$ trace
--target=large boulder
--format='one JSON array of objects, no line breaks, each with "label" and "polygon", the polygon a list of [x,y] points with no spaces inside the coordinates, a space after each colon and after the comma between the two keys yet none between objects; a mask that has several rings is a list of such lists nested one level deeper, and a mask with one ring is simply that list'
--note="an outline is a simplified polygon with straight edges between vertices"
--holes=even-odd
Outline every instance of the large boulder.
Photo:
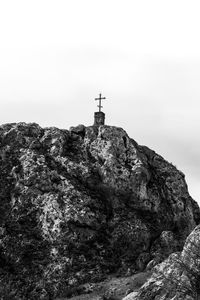
[{"label": "large boulder", "polygon": [[143,270],[150,261],[154,265],[168,256],[171,252],[181,250],[186,237],[200,220],[199,207],[189,194],[183,173],[147,147],[138,145],[123,129],[110,126],[73,127],[70,131],[54,128],[42,128],[36,124],[19,123],[2,125],[0,129],[0,209],[1,213],[0,226],[0,292],[2,299],[49,299],[67,294],[70,288],[86,282],[100,280],[110,273],[131,274],[138,270]]},{"label": "large boulder", "polygon": [[153,268],[153,273],[151,277],[147,281],[137,292],[130,293],[124,300],[157,300],[155,299],[164,300],[194,300],[199,299],[200,293],[200,284],[199,280],[200,276],[200,225],[198,225],[187,238],[183,249],[181,253],[180,252],[171,254],[168,259],[164,261],[160,264]]}]

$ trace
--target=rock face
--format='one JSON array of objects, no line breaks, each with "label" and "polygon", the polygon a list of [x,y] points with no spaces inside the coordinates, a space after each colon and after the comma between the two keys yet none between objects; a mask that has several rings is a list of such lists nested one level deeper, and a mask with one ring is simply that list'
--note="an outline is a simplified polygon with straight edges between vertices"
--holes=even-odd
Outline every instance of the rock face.
[{"label": "rock face", "polygon": [[171,254],[167,260],[158,265],[153,269],[153,273],[150,279],[142,286],[138,292],[131,293],[123,300],[152,300],[156,299],[169,300],[195,300],[199,299],[200,293],[200,284],[199,280],[200,276],[200,225],[198,225],[192,232],[188,237],[186,241],[182,253],[175,253]]},{"label": "rock face", "polygon": [[0,224],[0,291],[1,299],[52,299],[57,296],[66,296],[71,287],[89,281],[98,281],[113,272],[124,274],[142,270],[148,265],[149,269],[175,251],[181,250],[186,237],[200,220],[199,206],[189,195],[183,174],[153,151],[143,146],[139,146],[134,140],[130,139],[124,129],[108,126],[73,127],[68,131],[52,127],[43,129],[37,124],[18,123],[2,125],[0,129],[0,209],[1,213]]}]

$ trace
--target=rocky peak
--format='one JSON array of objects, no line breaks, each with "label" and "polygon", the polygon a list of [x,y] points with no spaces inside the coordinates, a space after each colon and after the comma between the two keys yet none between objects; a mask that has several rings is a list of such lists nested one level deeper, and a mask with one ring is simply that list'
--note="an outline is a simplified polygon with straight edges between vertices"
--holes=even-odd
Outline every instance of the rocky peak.
[{"label": "rocky peak", "polygon": [[151,267],[169,255],[173,251],[181,250],[187,236],[199,221],[200,215],[198,206],[189,194],[183,173],[156,153],[145,146],[140,146],[121,128],[110,126],[83,126],[71,127],[69,131],[52,127],[43,129],[37,124],[14,123],[0,126],[0,203],[1,215],[0,226],[1,294],[14,299],[49,299],[66,294],[69,288],[84,282],[100,280],[111,273],[125,274],[144,269],[147,264]]}]

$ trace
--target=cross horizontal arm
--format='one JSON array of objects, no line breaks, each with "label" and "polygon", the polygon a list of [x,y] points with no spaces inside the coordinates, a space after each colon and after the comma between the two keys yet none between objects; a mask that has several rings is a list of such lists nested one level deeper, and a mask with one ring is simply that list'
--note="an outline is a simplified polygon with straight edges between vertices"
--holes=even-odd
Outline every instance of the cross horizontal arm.
[{"label": "cross horizontal arm", "polygon": [[102,100],[106,99],[106,97],[103,97],[99,98],[95,98],[95,100]]}]

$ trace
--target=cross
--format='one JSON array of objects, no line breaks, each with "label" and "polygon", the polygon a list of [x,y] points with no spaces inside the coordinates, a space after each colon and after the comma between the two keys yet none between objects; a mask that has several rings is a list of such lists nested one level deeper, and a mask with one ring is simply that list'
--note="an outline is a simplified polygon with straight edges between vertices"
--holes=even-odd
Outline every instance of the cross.
[{"label": "cross", "polygon": [[94,99],[99,101],[99,105],[96,106],[99,107],[99,112],[101,112],[101,108],[103,107],[101,104],[101,100],[103,100],[107,98],[105,97],[101,97],[101,93],[99,94],[99,98],[96,98]]}]

